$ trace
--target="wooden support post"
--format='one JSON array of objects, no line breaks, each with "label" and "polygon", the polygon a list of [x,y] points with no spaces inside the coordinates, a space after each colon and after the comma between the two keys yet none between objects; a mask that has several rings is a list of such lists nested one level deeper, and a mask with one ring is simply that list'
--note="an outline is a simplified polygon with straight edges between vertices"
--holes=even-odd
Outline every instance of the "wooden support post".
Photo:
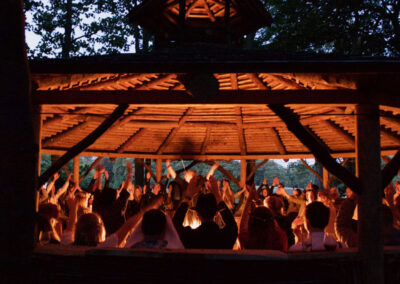
[{"label": "wooden support post", "polygon": [[241,187],[245,186],[246,182],[247,167],[246,166],[246,160],[242,159],[240,164],[241,168],[241,174],[240,181]]},{"label": "wooden support post", "polygon": [[[255,160],[249,160],[247,161],[246,170],[246,180],[249,184],[253,184],[254,183],[254,179],[255,175],[253,172],[253,170],[256,166],[255,164]],[[251,176],[249,179],[250,174]]]},{"label": "wooden support post", "polygon": [[143,159],[135,159],[135,184],[141,186],[145,185],[144,184],[144,165],[143,167],[144,162]]},{"label": "wooden support post", "polygon": [[42,186],[47,180],[57,172],[69,161],[77,155],[78,155],[95,142],[103,133],[107,131],[108,128],[112,126],[114,122],[118,120],[124,113],[128,106],[129,105],[119,105],[114,111],[106,120],[91,133],[85,138],[78,143],[69,150],[53,165],[44,173],[40,177],[38,183],[38,187]]},{"label": "wooden support post", "polygon": [[0,13],[1,45],[4,56],[0,57],[0,84],[1,88],[0,103],[0,134],[2,138],[0,145],[0,179],[1,183],[0,190],[0,244],[1,248],[0,259],[2,263],[1,276],[2,281],[22,283],[32,281],[30,273],[26,273],[34,244],[35,200],[35,194],[37,171],[37,161],[35,151],[35,141],[31,101],[29,68],[26,53],[23,6],[23,1],[0,1]]},{"label": "wooden support post", "polygon": [[79,169],[80,159],[79,155],[77,156],[75,156],[73,160],[73,182],[77,185],[79,185],[80,178],[79,173]]},{"label": "wooden support post", "polygon": [[[43,123],[42,117],[41,114],[41,106],[34,106],[33,109],[34,111],[33,116],[34,136],[35,134],[34,140],[35,138],[35,157],[37,165],[36,178],[39,178],[41,171],[41,134]],[[35,193],[35,211],[38,212],[39,208],[40,193],[40,189],[37,189]]]},{"label": "wooden support post", "polygon": [[328,189],[330,188],[329,179],[329,172],[324,166],[323,169],[323,189]]},{"label": "wooden support post", "polygon": [[156,180],[158,184],[161,180],[162,176],[162,159],[157,159],[156,162]]},{"label": "wooden support post", "polygon": [[384,266],[383,251],[382,226],[382,200],[380,158],[380,138],[379,109],[379,105],[358,105],[356,108],[356,153],[357,175],[361,184],[362,194],[359,195],[358,224],[359,240],[358,242],[359,252],[361,256],[361,270],[363,279],[359,279],[363,283],[384,283]]}]

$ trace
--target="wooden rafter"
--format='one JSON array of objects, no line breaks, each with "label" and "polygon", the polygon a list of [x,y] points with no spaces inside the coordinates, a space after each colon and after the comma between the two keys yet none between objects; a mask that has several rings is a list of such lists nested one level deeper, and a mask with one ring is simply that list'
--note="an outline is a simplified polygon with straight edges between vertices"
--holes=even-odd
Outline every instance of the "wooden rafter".
[{"label": "wooden rafter", "polygon": [[157,179],[156,180],[156,175],[149,164],[145,163],[143,159],[137,159],[136,162],[142,165],[150,174],[152,178],[156,181]]},{"label": "wooden rafter", "polygon": [[206,153],[208,144],[210,139],[211,133],[211,128],[207,127],[206,132],[206,134],[201,147],[201,152],[200,150],[201,155],[207,154]]},{"label": "wooden rafter", "polygon": [[246,144],[244,132],[243,127],[242,110],[240,107],[236,107],[238,108],[235,108],[236,117],[237,131],[239,142],[239,146],[241,155],[246,155],[247,150],[246,149]]},{"label": "wooden rafter", "polygon": [[212,22],[215,22],[216,20],[216,19],[208,4],[206,0],[199,0],[202,2],[205,9],[208,15]]},{"label": "wooden rafter", "polygon": [[51,144],[55,144],[62,141],[67,137],[70,136],[79,135],[83,132],[85,132],[88,127],[92,127],[90,125],[90,123],[94,122],[99,124],[103,122],[105,119],[101,117],[86,117],[85,121],[82,122],[72,127],[49,138],[45,139],[42,143],[42,147],[47,147],[51,145]]},{"label": "wooden rafter", "polygon": [[265,159],[262,161],[254,167],[253,167],[251,171],[247,176],[246,180],[247,182],[251,180],[251,179],[254,175],[257,170],[269,161],[269,159]]},{"label": "wooden rafter", "polygon": [[306,129],[299,121],[297,115],[294,114],[292,110],[289,109],[282,105],[269,105],[270,109],[284,121],[288,128],[314,155],[317,160],[330,172],[340,179],[356,193],[361,193],[361,189],[359,180],[351,173],[345,168],[338,164],[334,158],[330,154],[324,146],[312,135]]},{"label": "wooden rafter", "polygon": [[249,78],[253,81],[260,90],[267,90],[267,88],[264,83],[256,74],[252,73],[249,73],[247,74]]},{"label": "wooden rafter", "polygon": [[39,188],[53,176],[57,172],[69,161],[73,158],[78,155],[91,145],[110,127],[123,115],[125,111],[128,107],[128,105],[119,105],[108,118],[91,133],[70,149],[61,157],[48,169],[39,177],[38,182],[38,188]]},{"label": "wooden rafter", "polygon": [[[34,104],[50,105],[75,104],[80,105],[91,104],[109,104],[122,103],[133,104],[137,106],[154,105],[154,103],[168,105],[177,105],[204,104],[204,100],[188,95],[186,91],[172,90],[152,90],[150,91],[142,90],[94,91],[37,91],[33,91],[32,98]],[[360,94],[355,90],[265,90],[220,90],[218,95],[208,100],[206,104],[213,105],[237,105],[282,104],[347,104],[370,103],[371,99]],[[382,103],[379,96],[373,103]],[[396,106],[395,100],[392,105]],[[400,105],[400,101],[397,105]]]},{"label": "wooden rafter", "polygon": [[304,159],[300,159],[300,160],[307,169],[322,182],[323,182],[323,177],[316,171],[310,166],[308,164]]},{"label": "wooden rafter", "polygon": [[352,135],[339,125],[332,121],[328,119],[329,120],[323,120],[321,121],[327,128],[335,133],[339,136],[341,137],[348,143],[354,147],[355,143],[355,139]]},{"label": "wooden rafter", "polygon": [[[85,112],[86,112],[90,109],[86,107],[79,107],[69,112],[65,115],[56,114],[54,117],[50,118],[47,119],[43,121],[43,127],[45,128],[49,127],[50,128],[55,127],[60,123],[64,121],[64,120],[68,118],[68,115],[82,114]],[[83,115],[81,116],[77,115],[79,116],[74,116],[74,119],[77,120],[81,120],[81,121],[85,120],[85,117]]]},{"label": "wooden rafter", "polygon": [[382,125],[381,125],[380,129],[381,131],[381,135],[382,135],[388,139],[392,140],[395,143],[400,144],[400,135],[394,132]]},{"label": "wooden rafter", "polygon": [[287,152],[283,143],[281,139],[277,130],[276,129],[272,127],[273,128],[267,128],[268,131],[272,137],[272,139],[277,149],[280,154],[285,155],[287,154]]},{"label": "wooden rafter", "polygon": [[143,128],[140,129],[129,137],[123,144],[116,149],[116,152],[119,153],[124,153],[126,150],[128,148],[145,134],[145,129],[141,129]]},{"label": "wooden rafter", "polygon": [[314,140],[318,142],[318,144],[322,146],[328,153],[331,153],[332,151],[328,145],[308,126],[304,126],[304,128]]},{"label": "wooden rafter", "polygon": [[400,125],[400,115],[395,115],[392,113],[388,111],[386,111],[380,110],[380,119],[384,121],[385,121],[390,124]]},{"label": "wooden rafter", "polygon": [[292,80],[290,80],[279,75],[277,75],[269,74],[268,77],[270,77],[275,81],[277,81],[282,84],[288,87],[296,89],[308,89],[302,85],[299,84]]},{"label": "wooden rafter", "polygon": [[137,81],[135,82],[140,83],[140,81],[144,79],[144,77],[149,74],[126,74],[126,76],[121,76],[125,74],[121,74],[121,75],[115,77],[107,80],[101,81],[91,82],[89,85],[81,86],[70,88],[70,90],[87,90],[95,88],[97,89],[100,88],[104,88],[111,87],[115,85],[126,86],[134,88],[136,84],[132,84],[132,81]]},{"label": "wooden rafter", "polygon": [[175,74],[160,74],[158,78],[151,80],[141,85],[136,87],[135,90],[150,90],[160,84],[164,83],[169,80],[174,79],[176,79],[177,75]]},{"label": "wooden rafter", "polygon": [[193,108],[188,108],[187,110],[181,118],[179,122],[177,127],[172,129],[172,130],[168,135],[160,146],[156,153],[158,154],[162,154],[166,148],[175,136],[179,130],[185,123],[188,118],[189,118],[193,111]]},{"label": "wooden rafter", "polygon": [[[117,158],[142,158],[172,160],[182,159],[185,160],[196,160],[200,161],[209,160],[239,160],[243,159],[247,160],[268,159],[291,159],[310,158],[314,159],[315,157],[312,153],[306,152],[291,152],[286,155],[282,155],[275,153],[266,153],[248,154],[244,156],[236,153],[209,153],[204,155],[196,154],[191,154],[173,153],[157,155],[152,152],[144,152],[127,151],[120,153],[114,151],[100,150],[83,151],[81,155],[88,156],[97,156]],[[42,149],[42,154],[59,155],[63,154],[69,149],[57,148],[46,148]],[[354,158],[356,153],[348,151],[350,152],[337,152],[330,154],[335,158]],[[395,155],[398,149],[391,148],[381,150],[381,155],[386,156],[391,155]]]},{"label": "wooden rafter", "polygon": [[238,90],[238,82],[237,73],[232,73],[231,75],[230,73],[231,85],[232,89],[234,90]]}]

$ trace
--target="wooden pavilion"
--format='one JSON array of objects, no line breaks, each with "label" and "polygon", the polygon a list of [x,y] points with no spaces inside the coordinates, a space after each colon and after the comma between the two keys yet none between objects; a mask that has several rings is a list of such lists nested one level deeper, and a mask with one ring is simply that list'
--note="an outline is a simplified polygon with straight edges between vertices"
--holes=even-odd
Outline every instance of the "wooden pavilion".
[{"label": "wooden pavilion", "polygon": [[[169,159],[212,160],[242,160],[241,184],[246,180],[246,160],[281,158],[316,158],[331,173],[360,195],[359,236],[359,262],[366,281],[383,284],[383,244],[379,233],[382,190],[397,173],[400,163],[400,99],[398,95],[400,60],[384,58],[367,58],[278,53],[240,48],[243,36],[271,23],[271,18],[258,0],[245,1],[189,0],[148,0],[131,12],[130,19],[155,33],[157,50],[147,54],[129,54],[60,59],[36,60],[30,62],[33,88],[31,98],[35,109],[34,120],[39,154],[62,155],[60,159],[39,178],[39,185],[45,182],[68,161],[81,155],[108,157],[154,158],[157,162],[156,178],[160,180],[162,160]],[[355,157],[357,168],[356,177],[335,161],[337,157]],[[395,156],[382,171],[380,165],[382,156]]]}]

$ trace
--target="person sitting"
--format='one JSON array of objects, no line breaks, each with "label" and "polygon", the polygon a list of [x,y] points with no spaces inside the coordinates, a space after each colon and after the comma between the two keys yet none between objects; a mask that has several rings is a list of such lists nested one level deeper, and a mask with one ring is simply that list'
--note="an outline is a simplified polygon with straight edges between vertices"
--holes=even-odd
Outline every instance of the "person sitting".
[{"label": "person sitting", "polygon": [[245,207],[240,225],[239,239],[242,248],[247,249],[254,249],[287,250],[288,244],[287,237],[277,223],[271,210],[263,206],[259,206],[252,210],[252,207],[257,194],[254,189],[250,193]]},{"label": "person sitting", "polygon": [[125,245],[125,248],[139,248],[162,249],[184,249],[183,245],[172,223],[172,222],[168,215],[167,217],[161,210],[153,209],[146,212],[143,217],[142,221],[138,224],[135,230],[128,238]]},{"label": "person sitting", "polygon": [[[237,226],[234,218],[231,212],[222,200],[218,187],[217,182],[213,176],[204,184],[198,184],[200,177],[196,175],[190,182],[187,189],[185,198],[176,212],[173,221],[175,227],[185,248],[220,249],[232,249],[237,237]],[[183,223],[186,213],[189,208],[189,202],[201,189],[210,191],[212,193],[203,193],[198,196],[195,210],[202,224],[198,228],[194,229],[188,226],[183,227]],[[218,210],[226,226],[221,228],[213,221],[214,217]]]},{"label": "person sitting", "polygon": [[315,201],[307,205],[305,212],[306,219],[304,223],[304,226],[306,230],[305,232],[300,232],[295,229],[294,232],[297,237],[297,243],[290,247],[288,251],[305,251],[332,250],[342,246],[337,243],[335,239],[325,234],[324,229],[328,225],[330,212],[328,208],[321,202]]}]

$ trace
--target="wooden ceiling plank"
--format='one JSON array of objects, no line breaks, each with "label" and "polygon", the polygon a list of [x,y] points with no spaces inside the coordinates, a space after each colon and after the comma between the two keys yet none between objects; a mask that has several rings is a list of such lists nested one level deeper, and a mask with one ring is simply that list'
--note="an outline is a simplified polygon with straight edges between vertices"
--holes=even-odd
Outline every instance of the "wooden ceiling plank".
[{"label": "wooden ceiling plank", "polygon": [[261,90],[266,90],[268,89],[267,86],[265,86],[264,82],[254,73],[249,73],[247,74],[249,78],[250,78],[252,82],[256,84],[257,87]]},{"label": "wooden ceiling plank", "polygon": [[329,120],[323,120],[321,121],[327,128],[328,129],[344,139],[345,141],[354,147],[355,145],[355,139],[352,134],[351,134],[339,125],[332,121],[328,119]]},{"label": "wooden ceiling plank", "polygon": [[268,129],[267,127],[268,131],[272,137],[272,139],[279,153],[283,155],[286,155],[287,152],[283,143],[281,139],[277,130],[273,127],[269,128]]},{"label": "wooden ceiling plank", "polygon": [[299,121],[297,115],[291,110],[282,105],[270,105],[269,108],[284,121],[288,128],[314,155],[319,162],[330,172],[340,179],[356,193],[361,193],[360,184],[359,180],[351,173],[345,168],[338,164],[334,158],[330,154],[324,146],[317,140],[311,134]]},{"label": "wooden ceiling plank", "polygon": [[[100,150],[96,151],[92,150],[88,150],[81,153],[80,156],[96,156],[109,157],[122,158],[126,157],[133,158],[165,159],[176,160],[176,159],[191,160],[239,160],[244,159],[248,160],[265,159],[283,159],[288,158],[292,159],[309,158],[315,159],[315,157],[312,153],[306,152],[289,152],[285,155],[269,152],[263,152],[248,154],[244,156],[234,153],[209,153],[205,155],[200,155],[196,153],[190,154],[175,153],[158,155],[151,152],[127,152],[119,153],[115,151],[110,151]],[[61,155],[63,154],[69,149],[57,148],[46,148],[42,149],[42,154]],[[354,158],[355,155],[354,151],[341,152],[337,152],[330,154],[335,158]],[[397,153],[398,147],[395,148],[386,148],[381,150],[381,156],[391,156]]]},{"label": "wooden ceiling plank", "polygon": [[242,108],[241,107],[237,107],[236,109],[235,107],[236,118],[237,130],[239,142],[239,146],[241,155],[246,155],[247,150],[246,147],[246,143],[245,136],[243,128]]},{"label": "wooden ceiling plank", "polygon": [[35,90],[32,95],[33,104],[52,105],[89,105],[109,104],[114,105],[118,103],[134,104],[136,106],[150,105],[177,106],[203,105],[207,106],[218,105],[237,105],[241,106],[248,105],[271,104],[321,104],[334,105],[341,104],[380,103],[379,98],[372,102],[370,98],[360,95],[356,90],[248,90],[220,90],[218,95],[205,101],[201,99],[189,95],[186,91],[166,90],[129,90],[107,91],[102,90],[94,91],[47,91]]},{"label": "wooden ceiling plank", "polygon": [[201,0],[201,2],[202,2],[205,9],[211,21],[214,22],[216,21],[216,19],[208,4],[206,0]]},{"label": "wooden ceiling plank", "polygon": [[206,132],[206,134],[202,144],[200,154],[202,155],[206,154],[208,144],[210,139],[211,133],[211,128],[209,127],[207,127]]},{"label": "wooden ceiling plank", "polygon": [[230,78],[231,86],[233,90],[238,90],[238,80],[237,73],[232,73],[231,75],[230,73]]},{"label": "wooden ceiling plank", "polygon": [[82,152],[95,142],[98,138],[122,116],[129,105],[119,105],[108,118],[103,121],[95,130],[71,148],[61,157],[48,169],[39,177],[38,182],[38,189],[46,182],[56,173],[69,161]]},{"label": "wooden ceiling plank", "polygon": [[160,146],[156,153],[158,154],[162,154],[165,149],[175,136],[179,130],[181,128],[192,113],[193,112],[193,108],[188,108],[184,115],[181,118],[178,124],[178,127],[172,129],[172,130]]},{"label": "wooden ceiling plank", "polygon": [[140,129],[137,131],[132,135],[120,146],[116,149],[116,152],[119,153],[124,153],[126,150],[128,148],[136,141],[144,136],[145,132],[145,130],[144,129]]},{"label": "wooden ceiling plank", "polygon": [[381,134],[388,139],[392,140],[395,143],[399,144],[400,147],[400,135],[394,132],[382,125],[381,124],[380,131],[381,129]]}]

